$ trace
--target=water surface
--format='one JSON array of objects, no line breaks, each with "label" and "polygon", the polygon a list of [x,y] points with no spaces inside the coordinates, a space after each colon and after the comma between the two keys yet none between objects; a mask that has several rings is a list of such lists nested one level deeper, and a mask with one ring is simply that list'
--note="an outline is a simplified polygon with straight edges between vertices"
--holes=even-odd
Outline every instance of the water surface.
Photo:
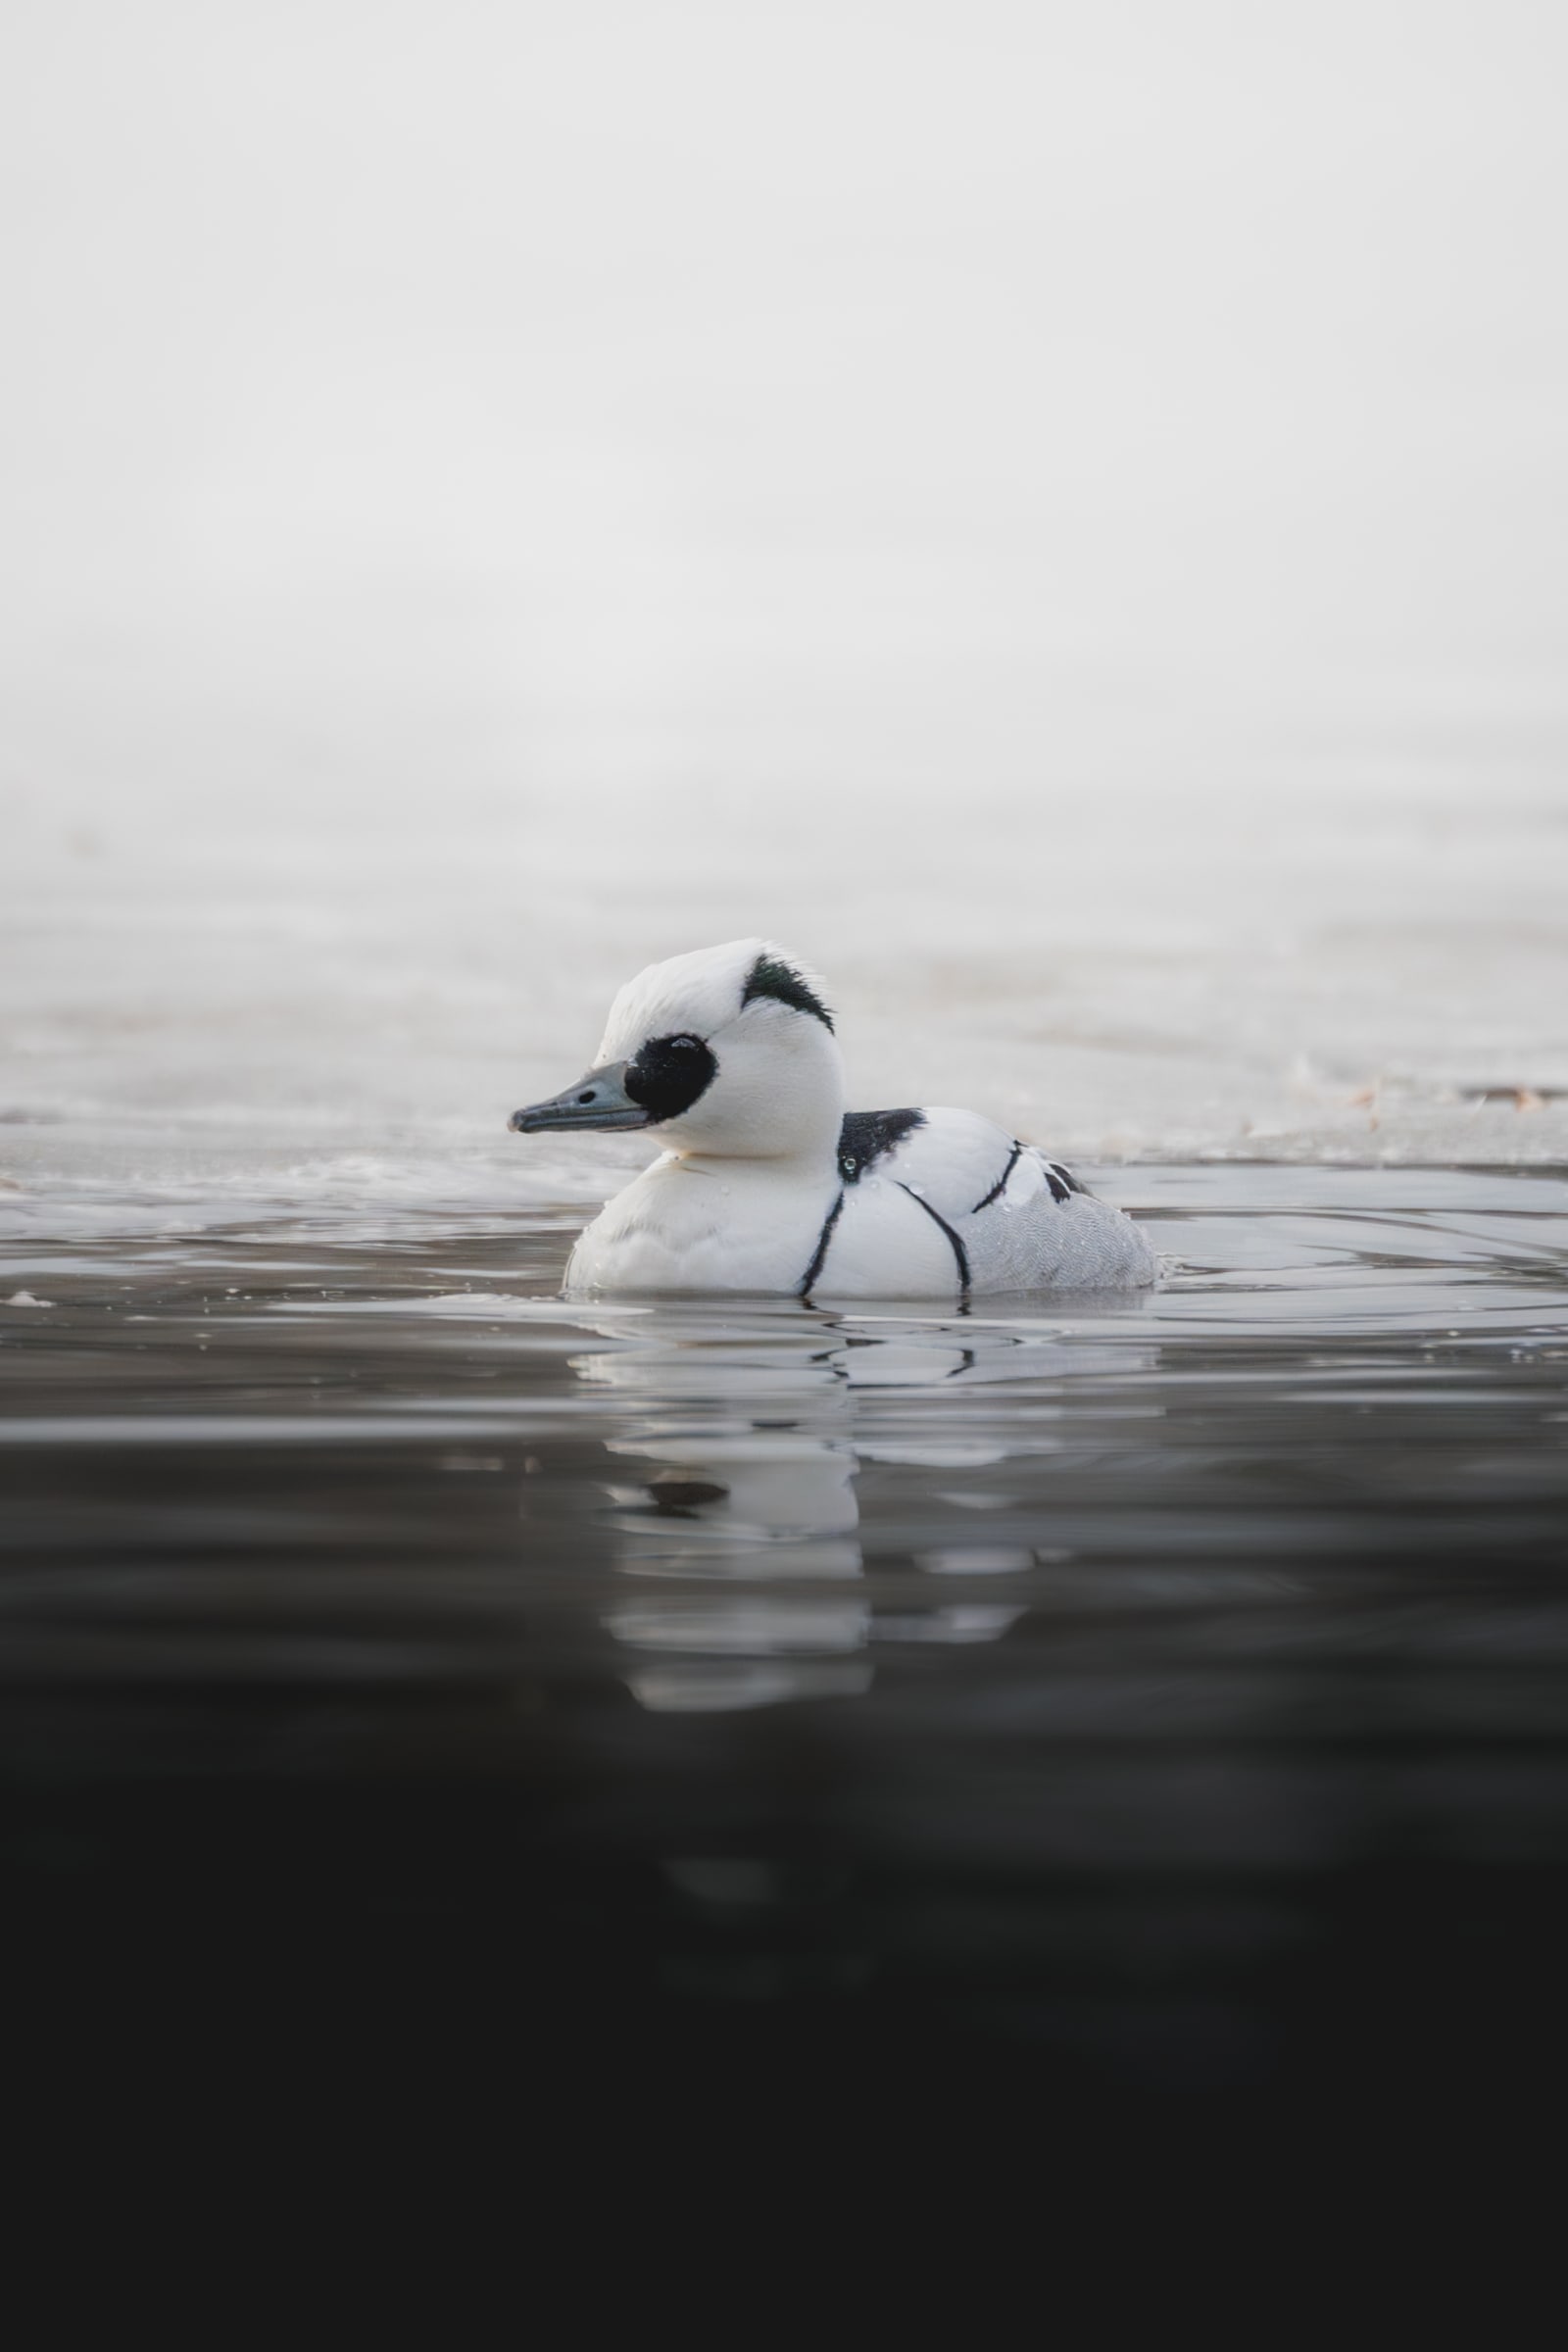
[{"label": "water surface", "polygon": [[40,1950],[258,1953],[364,2018],[335,1973],[347,1951],[375,1950],[382,1984],[426,1964],[489,2050],[537,2067],[567,2050],[579,2082],[772,2070],[800,2082],[1036,2075],[1061,2095],[1331,2092],[1513,2080],[1553,2021],[1568,1788],[1568,1175],[1198,1165],[1104,1171],[1101,1186],[1144,1215],[1173,1270],[1151,1298],[977,1300],[969,1313],[752,1299],[565,1305],[556,1291],[580,1207],[351,1211],[267,1193],[205,1218],[122,1200],[119,1214],[19,1217],[0,1265],[8,1906]]}]

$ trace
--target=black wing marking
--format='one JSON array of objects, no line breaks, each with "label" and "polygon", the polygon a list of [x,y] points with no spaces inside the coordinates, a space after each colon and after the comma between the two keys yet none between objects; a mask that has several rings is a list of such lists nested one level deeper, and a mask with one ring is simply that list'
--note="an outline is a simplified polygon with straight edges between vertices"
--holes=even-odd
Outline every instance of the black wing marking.
[{"label": "black wing marking", "polygon": [[[1054,1200],[1059,1203],[1074,1194],[1085,1194],[1085,1189],[1069,1170],[1039,1155],[1043,1171]],[[975,1204],[969,1214],[976,1214],[996,1201],[1004,1190],[1013,1169],[1025,1147],[1016,1141],[1007,1161],[996,1184]]]},{"label": "black wing marking", "polygon": [[1022,1143],[1014,1141],[1011,1152],[1000,1177],[969,1213],[975,1214],[992,1204],[1002,1194],[1023,1150]]},{"label": "black wing marking", "polygon": [[845,1184],[857,1184],[864,1172],[898,1146],[908,1135],[925,1124],[925,1113],[919,1108],[901,1108],[890,1110],[847,1113],[843,1119],[838,1148],[838,1167]]}]

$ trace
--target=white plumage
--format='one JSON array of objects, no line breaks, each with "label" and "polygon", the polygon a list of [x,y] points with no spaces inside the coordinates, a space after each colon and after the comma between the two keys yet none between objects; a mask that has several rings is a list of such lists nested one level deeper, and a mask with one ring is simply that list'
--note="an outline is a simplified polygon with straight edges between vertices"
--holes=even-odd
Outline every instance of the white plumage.
[{"label": "white plumage", "polygon": [[593,1071],[563,1095],[513,1114],[516,1130],[649,1127],[668,1148],[580,1236],[566,1270],[567,1293],[723,1291],[837,1298],[941,1298],[1042,1289],[1134,1288],[1155,1280],[1155,1259],[1140,1231],[1118,1210],[1087,1194],[1062,1166],[976,1112],[940,1107],[845,1114],[840,1054],[818,982],[771,943],[751,938],[652,965],[617,995]]}]

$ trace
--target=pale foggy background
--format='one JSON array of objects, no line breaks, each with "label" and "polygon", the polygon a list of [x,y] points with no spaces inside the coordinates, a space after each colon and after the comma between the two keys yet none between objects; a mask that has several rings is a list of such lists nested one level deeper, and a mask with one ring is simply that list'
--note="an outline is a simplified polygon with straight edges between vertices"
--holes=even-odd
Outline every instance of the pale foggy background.
[{"label": "pale foggy background", "polygon": [[791,5],[192,5],[58,0],[14,24],[0,95],[5,280],[0,1161],[14,1188],[252,1185],[265,1164],[307,1192],[590,1190],[631,1147],[508,1138],[506,1112],[578,1074],[615,983],[654,955],[769,931],[828,975],[859,1102],[962,1101],[1085,1156],[1552,1158],[1568,1146],[1568,706],[1564,677],[1568,335],[1562,292],[1564,17],[1542,0],[1377,0]]}]

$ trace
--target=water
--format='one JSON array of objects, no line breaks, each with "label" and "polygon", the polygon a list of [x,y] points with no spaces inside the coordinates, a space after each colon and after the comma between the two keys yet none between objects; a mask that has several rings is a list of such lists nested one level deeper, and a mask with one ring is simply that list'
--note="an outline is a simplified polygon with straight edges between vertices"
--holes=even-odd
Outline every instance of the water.
[{"label": "water", "polygon": [[291,1999],[290,2050],[398,2047],[403,2069],[473,2066],[517,2093],[558,2072],[577,2106],[621,2094],[880,2099],[898,2085],[1017,2084],[1064,2101],[1444,2099],[1536,2066],[1556,2012],[1568,1796],[1568,1172],[1189,1164],[1086,1171],[1149,1223],[1173,1271],[1150,1298],[980,1300],[969,1314],[740,1299],[580,1307],[555,1296],[581,1201],[516,1210],[494,1192],[429,1208],[296,1189],[252,1153],[243,1185],[22,1195],[0,1264],[7,1914],[49,1981],[114,1951],[69,2021],[128,2025],[243,1984],[257,2025]]}]

